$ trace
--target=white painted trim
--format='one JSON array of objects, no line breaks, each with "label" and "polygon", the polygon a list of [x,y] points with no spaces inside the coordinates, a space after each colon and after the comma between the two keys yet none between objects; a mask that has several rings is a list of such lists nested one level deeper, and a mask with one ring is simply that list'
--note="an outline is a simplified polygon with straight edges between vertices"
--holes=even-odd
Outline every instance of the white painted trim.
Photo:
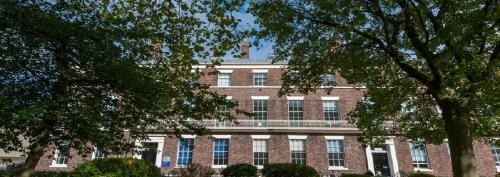
[{"label": "white painted trim", "polygon": [[388,147],[389,149],[388,154],[387,152],[389,162],[389,166],[391,169],[391,175],[393,176],[397,176],[395,175],[399,174],[399,167],[398,162],[395,145],[392,138],[389,140],[392,140],[392,143],[388,143]]},{"label": "white painted trim", "polygon": [[231,100],[232,98],[232,96],[227,96],[226,98],[227,100]]},{"label": "white painted trim", "polygon": [[232,70],[218,70],[219,73],[231,73],[234,71]]},{"label": "white painted trim", "polygon": [[231,137],[231,135],[212,135],[212,137],[219,139],[230,139]]},{"label": "white painted trim", "polygon": [[287,100],[304,100],[304,96],[287,96]]},{"label": "white painted trim", "polygon": [[265,167],[262,165],[255,165],[257,169],[261,170],[262,169]]},{"label": "white painted trim", "polygon": [[48,167],[53,168],[66,168],[69,166],[66,164],[52,164]]},{"label": "white painted trim", "polygon": [[288,138],[291,139],[307,139],[307,135],[288,135]]},{"label": "white painted trim", "polygon": [[325,139],[330,140],[343,140],[344,138],[344,136],[325,136],[324,135]]},{"label": "white painted trim", "polygon": [[368,170],[372,172],[374,174],[375,174],[374,165],[373,158],[372,154],[371,147],[369,144],[365,149],[367,162]]},{"label": "white painted trim", "polygon": [[[275,65],[267,64],[263,64],[257,65],[259,64],[250,65],[252,64],[244,65],[240,65],[222,64],[224,65],[216,66],[215,67],[215,68],[228,69],[240,69],[238,68],[247,69],[264,69],[281,68],[285,68],[288,66],[286,65],[281,65],[283,64]],[[206,68],[206,65],[194,65],[193,68]]]},{"label": "white painted trim", "polygon": [[260,69],[255,69],[251,71],[254,73],[268,73],[268,72],[267,68],[266,70]]},{"label": "white painted trim", "polygon": [[416,172],[420,171],[421,172],[431,172],[434,170],[427,168],[414,168],[413,171]]},{"label": "white painted trim", "polygon": [[496,166],[497,172],[500,172],[500,166]]},{"label": "white painted trim", "polygon": [[328,170],[336,170],[343,171],[350,170],[348,168],[336,166],[330,166],[329,165]]},{"label": "white painted trim", "polygon": [[251,135],[251,138],[254,139],[270,139],[270,135]]},{"label": "white painted trim", "polygon": [[[158,143],[157,149],[157,153],[156,157],[155,164],[157,167],[161,167],[162,156],[163,154],[163,150],[165,138],[164,136],[153,136],[155,137],[150,137],[146,140],[142,141],[136,141],[135,144],[137,147],[141,147],[142,145],[142,143],[154,142]],[[139,154],[134,154],[133,157],[137,159],[141,159],[143,155]]]},{"label": "white painted trim", "polygon": [[212,168],[220,169],[221,168],[225,168],[228,166],[226,165],[212,165]]},{"label": "white painted trim", "polygon": [[254,100],[268,100],[269,98],[269,96],[251,96],[251,99]]},{"label": "white painted trim", "polygon": [[190,135],[184,134],[180,136],[183,138],[189,139],[193,139],[198,135]]},{"label": "white painted trim", "polygon": [[330,97],[322,96],[321,99],[324,100],[339,100],[339,97]]}]

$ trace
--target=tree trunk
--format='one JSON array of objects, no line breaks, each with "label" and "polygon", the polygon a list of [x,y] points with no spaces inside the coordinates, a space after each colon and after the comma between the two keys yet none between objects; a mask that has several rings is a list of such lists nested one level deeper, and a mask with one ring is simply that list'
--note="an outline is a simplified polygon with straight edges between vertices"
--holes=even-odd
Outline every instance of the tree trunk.
[{"label": "tree trunk", "polygon": [[49,143],[49,139],[48,130],[42,130],[42,132],[36,137],[35,141],[31,146],[30,150],[24,164],[21,168],[16,177],[29,177],[33,175],[34,170],[43,154],[44,154],[44,150],[48,145]]},{"label": "tree trunk", "polygon": [[470,112],[464,105],[456,102],[446,102],[440,106],[443,108],[442,116],[445,121],[445,129],[448,136],[448,140],[451,156],[453,176],[456,177],[479,177],[475,165],[475,157],[473,147],[472,126],[472,122]]}]

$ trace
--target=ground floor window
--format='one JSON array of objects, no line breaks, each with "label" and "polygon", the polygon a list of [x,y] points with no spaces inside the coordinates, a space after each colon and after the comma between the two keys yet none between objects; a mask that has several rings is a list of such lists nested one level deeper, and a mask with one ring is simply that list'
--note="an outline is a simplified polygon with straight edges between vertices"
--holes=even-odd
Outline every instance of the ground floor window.
[{"label": "ground floor window", "polygon": [[306,153],[305,140],[290,140],[291,159],[292,163],[299,164],[306,164]]},{"label": "ground floor window", "polygon": [[214,142],[213,161],[213,165],[228,165],[229,149],[229,139],[215,139]]},{"label": "ground floor window", "polygon": [[343,167],[344,165],[344,149],[343,140],[327,140],[327,147],[329,163],[329,166],[338,167]]},{"label": "ground floor window", "polygon": [[425,150],[425,145],[421,144],[413,143],[409,143],[412,158],[413,166],[413,167],[418,168],[429,168],[428,160],[427,155],[426,148]]},{"label": "ground floor window", "polygon": [[182,138],[179,140],[178,151],[177,165],[190,165],[192,162],[194,139],[192,138]]},{"label": "ground floor window", "polygon": [[264,139],[257,139],[253,140],[253,149],[254,161],[254,165],[261,166],[262,166],[268,163],[268,141]]}]

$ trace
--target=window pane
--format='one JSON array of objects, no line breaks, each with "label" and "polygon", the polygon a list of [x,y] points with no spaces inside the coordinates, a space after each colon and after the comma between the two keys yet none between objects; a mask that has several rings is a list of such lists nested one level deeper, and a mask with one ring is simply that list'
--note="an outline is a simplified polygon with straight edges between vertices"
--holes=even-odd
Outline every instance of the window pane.
[{"label": "window pane", "polygon": [[181,138],[179,141],[177,165],[188,165],[192,163],[193,151],[194,143],[194,139],[190,138]]},{"label": "window pane", "polygon": [[291,158],[292,163],[301,164],[306,164],[306,155],[305,144],[305,140],[290,140],[290,144]]},{"label": "window pane", "polygon": [[343,140],[327,140],[327,147],[329,162],[329,166],[338,166],[343,167],[344,165],[344,153]]},{"label": "window pane", "polygon": [[254,73],[254,86],[266,86],[267,84],[267,73]]},{"label": "window pane", "polygon": [[490,147],[494,161],[495,161],[495,164],[498,170],[500,167],[500,146],[496,146],[495,144],[491,144]]},{"label": "window pane", "polygon": [[257,140],[253,140],[253,145],[254,161],[254,165],[263,165],[267,164],[268,160],[268,149],[267,140],[259,140],[255,139]]},{"label": "window pane", "polygon": [[219,73],[218,76],[218,86],[231,86],[231,73]]},{"label": "window pane", "polygon": [[323,105],[325,120],[329,121],[340,120],[339,115],[339,105],[338,100],[325,100],[323,101]]},{"label": "window pane", "polygon": [[229,139],[215,139],[214,142],[214,158],[213,156],[214,163],[212,164],[217,165],[228,165],[228,157],[229,143]]},{"label": "window pane", "polygon": [[303,100],[289,100],[288,103],[288,113],[290,122],[290,126],[295,127],[302,126],[303,114]]},{"label": "window pane", "polygon": [[107,154],[100,150],[96,148],[95,150],[93,159],[102,159],[107,158]]},{"label": "window pane", "polygon": [[410,148],[412,157],[413,165],[414,167],[419,168],[429,168],[429,166],[427,160],[427,156],[425,148],[425,145],[420,145],[412,143],[409,143]]},{"label": "window pane", "polygon": [[326,74],[322,76],[322,84],[320,85],[325,86],[335,86],[336,83],[334,82],[336,82],[335,77],[335,75],[331,74]]},{"label": "window pane", "polygon": [[256,126],[266,126],[267,124],[267,100],[253,100],[253,106],[254,120],[256,120],[255,125]]}]

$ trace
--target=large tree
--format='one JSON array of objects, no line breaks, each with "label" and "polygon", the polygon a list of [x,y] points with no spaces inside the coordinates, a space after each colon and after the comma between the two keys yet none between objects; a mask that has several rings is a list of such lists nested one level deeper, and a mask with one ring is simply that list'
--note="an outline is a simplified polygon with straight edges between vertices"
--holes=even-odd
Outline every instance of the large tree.
[{"label": "large tree", "polygon": [[[52,146],[65,150],[72,149],[85,154],[92,150],[90,144],[117,154],[132,149],[134,144],[126,139],[146,139],[150,129],[172,130],[176,133],[202,133],[206,130],[201,126],[187,119],[195,120],[233,117],[217,115],[217,107],[221,105],[232,108],[237,105],[233,102],[227,101],[225,97],[209,90],[207,85],[196,82],[201,72],[192,68],[198,58],[209,58],[213,56],[223,56],[226,50],[236,49],[240,39],[234,35],[237,21],[229,12],[236,11],[239,4],[222,0],[204,0],[140,1],[134,0],[104,1],[65,1],[29,1],[1,0],[0,6],[0,149],[8,151],[18,151],[26,153],[27,158],[18,176],[30,176],[47,147]],[[23,146],[23,140],[29,141],[29,146]]]},{"label": "large tree", "polygon": [[500,135],[500,60],[499,56],[500,44],[500,9],[499,2],[495,0],[452,1],[448,0],[342,0],[332,1],[312,0],[308,1],[288,0],[258,1],[252,4],[250,11],[255,17],[259,27],[252,31],[260,39],[275,41],[276,58],[289,60],[289,70],[281,93],[285,94],[296,91],[306,93],[312,91],[320,86],[322,74],[339,72],[349,83],[367,87],[366,98],[368,104],[359,104],[351,114],[352,120],[362,131],[364,143],[376,143],[381,137],[389,135],[401,135],[413,140],[422,141],[426,143],[441,143],[445,137],[449,139],[454,177],[477,177],[473,147],[473,140],[489,138]]}]

